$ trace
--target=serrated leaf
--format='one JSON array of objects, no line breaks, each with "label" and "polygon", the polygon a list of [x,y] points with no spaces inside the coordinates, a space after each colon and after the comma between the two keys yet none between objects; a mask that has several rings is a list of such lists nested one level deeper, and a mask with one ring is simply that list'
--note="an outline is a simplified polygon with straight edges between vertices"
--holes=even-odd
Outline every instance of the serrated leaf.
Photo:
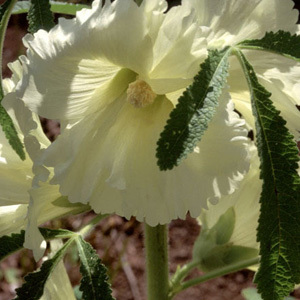
[{"label": "serrated leaf", "polygon": [[9,255],[23,248],[23,245],[25,236],[25,232],[23,229],[19,234],[14,233],[10,236],[4,236],[0,237],[0,261],[7,257]]},{"label": "serrated leaf", "polygon": [[[26,156],[25,157],[24,147],[18,136],[18,135],[12,120],[6,111],[0,103],[0,123],[3,131],[9,143],[14,150],[22,160],[25,160]],[[1,103],[3,97],[0,102]]]},{"label": "serrated leaf", "polygon": [[[0,76],[0,124],[5,135],[9,143],[22,160],[26,159],[25,158],[25,154],[22,142],[20,140],[17,133],[12,120],[6,111],[1,104],[4,94],[2,84],[2,76]],[[0,56],[0,66],[2,63],[2,58],[3,44],[7,26],[10,16],[11,12],[16,1],[14,0],[8,0],[3,4],[1,5],[0,10],[0,47],[1,51]]]},{"label": "serrated leaf", "polygon": [[243,41],[238,44],[239,48],[251,49],[269,51],[276,53],[295,60],[300,61],[300,36],[296,34],[292,35],[293,34],[281,30],[275,33],[273,32],[267,32],[262,39],[248,40]]},{"label": "serrated leaf", "polygon": [[95,251],[89,243],[85,242],[80,235],[76,241],[80,259],[81,261],[80,271],[82,275],[82,279],[80,285],[80,290],[83,292],[82,297],[83,300],[110,300],[114,299],[111,294],[112,293],[108,279],[106,267],[102,263]]},{"label": "serrated leaf", "polygon": [[[81,4],[77,4],[62,2],[54,1],[50,1],[50,8],[53,13],[75,15],[77,11],[79,11],[84,8],[90,8],[90,6]],[[15,4],[15,5],[13,9],[12,14],[18,14],[27,13],[29,10],[31,3],[30,1],[20,1]]]},{"label": "serrated leaf", "polygon": [[209,50],[208,57],[201,66],[201,70],[195,78],[193,83],[187,89],[179,99],[177,106],[171,113],[163,132],[161,133],[157,149],[158,166],[163,170],[171,169],[179,164],[189,153],[193,152],[196,145],[201,139],[216,111],[218,104],[218,99],[226,82],[228,71],[228,57],[231,51],[231,48],[226,48],[221,51],[215,50]]},{"label": "serrated leaf", "polygon": [[[0,237],[0,261],[9,255],[13,253],[22,249],[23,247],[25,236],[25,231],[23,230],[19,233],[14,233],[10,236],[4,236]],[[71,231],[60,229],[57,230],[44,228],[39,228],[39,229],[45,240],[49,240],[57,238],[69,238],[75,235],[72,231]]]},{"label": "serrated leaf", "polygon": [[55,25],[54,21],[54,17],[51,11],[50,6],[49,0],[31,0],[31,4],[27,17],[29,24],[28,31],[32,33],[34,33],[41,29],[48,31]]},{"label": "serrated leaf", "polygon": [[7,13],[9,14],[10,7],[12,6],[13,2],[16,2],[13,0],[8,0],[4,2],[0,7],[0,19],[2,24],[2,20]]},{"label": "serrated leaf", "polygon": [[20,288],[16,289],[17,296],[14,300],[38,300],[43,295],[44,287],[50,275],[57,265],[62,259],[69,247],[73,242],[75,238],[71,238],[71,239],[67,241],[61,249],[57,251],[55,255],[50,259],[44,262],[40,270],[36,272],[29,274],[24,278],[26,282]]},{"label": "serrated leaf", "polygon": [[257,237],[260,244],[261,261],[259,270],[256,275],[255,280],[258,285],[258,291],[261,293],[264,300],[277,300],[282,299],[290,293],[293,289],[295,284],[300,282],[300,178],[297,172],[299,158],[296,144],[292,135],[290,134],[285,126],[286,123],[275,108],[270,99],[271,94],[262,86],[259,83],[253,68],[247,60],[241,51],[237,50],[236,52],[244,71],[250,89],[252,108],[256,120],[257,140],[258,151],[261,162],[261,177],[263,180],[263,187],[260,201],[261,205],[261,212],[259,220],[258,233]]}]

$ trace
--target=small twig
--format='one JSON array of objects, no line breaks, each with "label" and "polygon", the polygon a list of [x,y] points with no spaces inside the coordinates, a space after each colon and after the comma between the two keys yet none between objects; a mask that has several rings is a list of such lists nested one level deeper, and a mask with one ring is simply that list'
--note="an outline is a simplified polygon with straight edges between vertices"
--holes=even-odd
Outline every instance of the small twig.
[{"label": "small twig", "polygon": [[123,269],[126,276],[131,289],[134,300],[141,300],[141,295],[139,291],[137,280],[135,275],[127,259],[127,256],[125,252],[121,257],[121,264]]}]

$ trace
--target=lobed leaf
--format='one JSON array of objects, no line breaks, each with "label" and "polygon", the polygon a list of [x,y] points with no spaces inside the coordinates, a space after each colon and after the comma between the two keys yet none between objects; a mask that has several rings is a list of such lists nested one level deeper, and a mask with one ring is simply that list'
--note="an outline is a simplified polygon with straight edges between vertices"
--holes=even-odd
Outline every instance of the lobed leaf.
[{"label": "lobed leaf", "polygon": [[50,6],[49,0],[31,0],[31,5],[29,9],[27,17],[29,24],[28,31],[32,33],[34,33],[41,29],[48,31],[55,25],[54,21],[54,17],[51,11]]},{"label": "lobed leaf", "polygon": [[[25,231],[23,230],[19,233],[14,233],[10,236],[4,236],[0,237],[0,261],[9,255],[13,253],[22,249],[23,247],[25,236]],[[74,233],[70,231],[61,229],[53,230],[55,229],[42,228],[38,228],[45,239],[45,240],[49,240],[57,238],[69,238],[75,235],[74,234]]]},{"label": "lobed leaf", "polygon": [[16,289],[17,296],[14,300],[38,300],[43,295],[44,287],[50,275],[53,271],[57,265],[62,259],[69,247],[73,242],[75,238],[71,238],[71,239],[67,241],[61,249],[57,251],[55,255],[50,259],[44,262],[40,270],[33,273],[28,274],[25,278],[25,283],[20,288]]},{"label": "lobed leaf", "polygon": [[284,31],[280,30],[276,33],[272,32],[267,32],[262,39],[248,40],[243,41],[238,44],[238,48],[251,49],[269,51],[276,53],[295,60],[300,61],[300,35],[295,34],[293,35],[289,32]]},{"label": "lobed leaf", "polygon": [[201,66],[201,70],[195,78],[193,83],[187,89],[179,99],[177,106],[171,113],[163,132],[161,133],[157,149],[158,166],[163,170],[171,169],[179,164],[189,153],[193,152],[196,145],[201,139],[216,111],[218,104],[218,99],[226,82],[228,71],[228,57],[231,51],[231,48],[226,48],[221,51],[215,50],[210,50],[207,58]]},{"label": "lobed leaf", "polygon": [[23,246],[25,235],[25,231],[23,230],[19,233],[14,233],[10,236],[4,236],[0,237],[0,261],[7,257],[9,255],[23,248]]},{"label": "lobed leaf", "polygon": [[295,284],[300,282],[300,188],[300,178],[297,172],[299,158],[296,144],[292,135],[290,134],[285,126],[286,123],[275,108],[270,99],[271,94],[262,86],[259,83],[253,68],[239,49],[236,52],[244,71],[249,86],[253,113],[256,119],[257,141],[258,151],[261,163],[261,177],[263,180],[263,187],[260,200],[261,206],[257,238],[260,243],[260,250],[261,260],[260,267],[255,277],[255,281],[258,285],[258,291],[261,293],[264,300],[277,300],[282,299],[290,293],[293,289]]},{"label": "lobed leaf", "polygon": [[106,267],[102,263],[95,251],[89,243],[85,242],[80,235],[76,241],[80,259],[81,261],[80,271],[82,275],[82,278],[80,286],[80,290],[83,292],[82,297],[83,300],[112,300],[114,299],[111,294],[112,293],[108,279]]}]

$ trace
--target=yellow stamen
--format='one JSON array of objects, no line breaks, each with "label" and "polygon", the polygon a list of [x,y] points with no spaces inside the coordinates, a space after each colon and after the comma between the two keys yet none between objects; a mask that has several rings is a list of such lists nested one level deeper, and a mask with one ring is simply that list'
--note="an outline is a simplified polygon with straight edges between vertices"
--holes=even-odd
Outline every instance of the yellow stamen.
[{"label": "yellow stamen", "polygon": [[153,103],[157,95],[155,94],[151,88],[145,81],[138,79],[137,80],[129,84],[127,91],[127,101],[137,108],[142,108],[147,106]]}]

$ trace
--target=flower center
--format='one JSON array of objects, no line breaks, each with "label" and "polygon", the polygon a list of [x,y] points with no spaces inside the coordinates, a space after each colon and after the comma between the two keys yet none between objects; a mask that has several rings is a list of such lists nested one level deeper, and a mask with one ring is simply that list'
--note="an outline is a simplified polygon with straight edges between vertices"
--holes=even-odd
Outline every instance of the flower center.
[{"label": "flower center", "polygon": [[151,88],[145,81],[138,79],[137,80],[129,84],[127,91],[127,101],[137,108],[142,108],[147,106],[153,103],[157,95],[155,94]]}]

